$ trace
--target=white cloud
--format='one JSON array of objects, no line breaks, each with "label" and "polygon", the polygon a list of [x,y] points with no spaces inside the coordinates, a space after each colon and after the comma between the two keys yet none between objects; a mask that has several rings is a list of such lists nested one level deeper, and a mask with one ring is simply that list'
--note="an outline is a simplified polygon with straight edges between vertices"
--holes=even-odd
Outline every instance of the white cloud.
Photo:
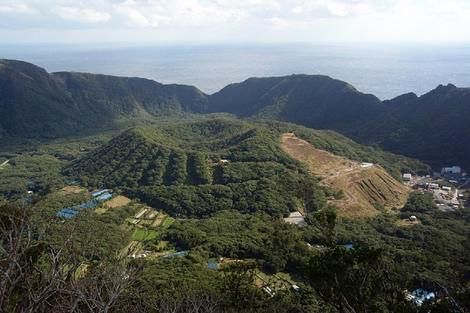
[{"label": "white cloud", "polygon": [[201,38],[210,38],[230,40],[253,40],[264,39],[283,40],[282,36],[289,40],[298,40],[365,41],[408,41],[427,40],[431,41],[462,40],[470,41],[470,29],[467,24],[470,19],[470,0],[292,0],[0,0],[0,28],[4,33],[10,29],[27,30],[39,29],[58,32],[67,30],[87,30],[94,29],[95,33],[107,36],[114,31],[118,35],[125,33],[131,40],[150,38],[175,38],[175,40],[197,40]]},{"label": "white cloud", "polygon": [[304,0],[299,2],[300,4],[293,8],[292,12],[299,14],[304,13],[308,16],[312,17],[312,16],[321,18],[336,17],[341,17],[361,15],[372,13],[377,5],[377,1],[363,0]]},{"label": "white cloud", "polygon": [[37,12],[34,9],[23,3],[18,3],[4,4],[0,3],[0,13],[20,14],[33,14]]},{"label": "white cloud", "polygon": [[101,12],[93,9],[68,6],[62,6],[55,9],[54,12],[63,19],[85,23],[103,23],[108,21],[112,18],[110,14],[105,12]]},{"label": "white cloud", "polygon": [[150,0],[144,2],[140,2],[135,0],[127,0],[113,6],[114,11],[121,17],[128,26],[147,27],[174,26],[174,27],[195,26],[205,26],[240,20],[244,18],[243,11],[230,7],[223,7],[219,4],[215,3],[204,3],[203,1],[193,0],[154,1]]},{"label": "white cloud", "polygon": [[304,8],[301,6],[296,6],[292,8],[291,11],[295,14],[302,14],[304,12]]},{"label": "white cloud", "polygon": [[286,20],[282,18],[277,17],[273,17],[269,19],[272,25],[277,29],[284,29],[288,27],[289,26],[289,22]]},{"label": "white cloud", "polygon": [[328,4],[327,7],[328,10],[332,15],[337,16],[343,17],[349,15],[350,13],[350,12],[347,6],[343,4],[339,3],[333,3],[335,2]]}]

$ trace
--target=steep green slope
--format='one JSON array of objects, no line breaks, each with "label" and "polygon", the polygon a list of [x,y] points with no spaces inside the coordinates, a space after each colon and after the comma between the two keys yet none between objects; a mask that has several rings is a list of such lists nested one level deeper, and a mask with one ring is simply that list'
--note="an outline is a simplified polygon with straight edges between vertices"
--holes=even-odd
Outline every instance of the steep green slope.
[{"label": "steep green slope", "polygon": [[232,84],[213,95],[209,96],[209,112],[229,112],[244,117],[253,116],[292,122],[315,128],[332,129],[339,131],[344,131],[355,128],[371,118],[376,116],[382,111],[382,104],[379,99],[374,96],[361,93],[347,83],[324,76],[292,75],[292,76],[268,78],[252,78],[238,84]]},{"label": "steep green slope", "polygon": [[113,125],[118,119],[148,116],[149,114],[155,116],[170,115],[188,111],[198,112],[203,110],[207,101],[205,95],[194,87],[177,85],[163,85],[151,80],[79,73],[58,73],[50,74],[41,68],[25,62],[6,60],[0,60],[0,135],[36,137],[53,137],[71,134],[84,129],[97,129]]},{"label": "steep green slope", "polygon": [[376,144],[388,150],[420,159],[437,166],[442,165],[458,164],[470,169],[470,109],[470,88],[458,88],[452,85],[441,86],[426,94],[419,97],[413,94],[407,94],[385,102],[386,110],[380,117],[351,132],[351,135],[362,142]]},{"label": "steep green slope", "polygon": [[62,88],[60,83],[55,80],[44,70],[24,62],[0,60],[0,136],[3,134],[14,135],[41,134],[45,136],[49,136],[62,133],[65,129],[75,129],[81,125],[85,126],[89,126],[93,123],[94,115],[87,120],[82,120],[82,115],[79,108],[74,105],[73,100],[69,94]]},{"label": "steep green slope", "polygon": [[238,121],[218,119],[206,121],[165,123],[157,127],[140,127],[127,131],[114,139],[109,143],[76,162],[68,170],[68,174],[79,177],[83,184],[90,186],[105,186],[119,189],[175,216],[208,216],[219,210],[235,208],[243,212],[264,211],[274,215],[283,215],[296,209],[316,210],[323,205],[322,191],[311,176],[293,160],[287,157],[279,147],[277,134],[266,128]]},{"label": "steep green slope", "polygon": [[164,85],[151,80],[139,78],[116,77],[112,76],[83,73],[66,72],[52,73],[54,78],[61,81],[66,89],[77,103],[87,103],[89,109],[101,109],[105,110],[109,113],[117,115],[124,114],[132,114],[139,110],[143,110],[153,115],[168,115],[185,111],[193,111],[197,112],[203,110],[206,102],[205,95],[194,87],[181,85]]},{"label": "steep green slope", "polygon": [[84,185],[96,187],[104,186],[119,189],[175,216],[207,216],[221,210],[234,208],[243,212],[265,211],[275,215],[283,215],[297,209],[311,211],[321,208],[324,203],[323,189],[301,164],[288,156],[282,149],[280,143],[281,135],[288,130],[293,131],[311,141],[317,146],[359,159],[380,163],[399,174],[401,169],[422,170],[426,168],[418,162],[380,152],[354,143],[339,135],[313,130],[290,124],[267,122],[246,122],[238,120],[217,118],[210,119],[162,122],[159,126],[134,128],[113,139],[112,141],[75,162],[67,170],[67,174],[78,177]]},{"label": "steep green slope", "polygon": [[470,141],[470,89],[460,88],[451,85],[439,87],[420,97],[410,93],[383,103],[375,96],[362,93],[347,83],[324,76],[295,75],[269,78],[252,78],[240,83],[230,85],[209,97],[192,86],[164,85],[146,79],[64,72],[51,74],[36,66],[21,61],[0,60],[0,136],[39,137],[55,137],[73,134],[83,130],[94,130],[112,127],[121,120],[132,121],[157,116],[172,116],[186,112],[193,113],[227,112],[242,117],[251,117],[291,122],[313,128],[334,130],[364,144],[377,145],[387,150],[423,160],[433,165],[438,166],[456,163],[470,169],[470,146],[466,143]]},{"label": "steep green slope", "polygon": [[362,143],[379,146],[386,150],[420,159],[436,166],[448,165],[454,162],[470,169],[470,127],[470,88],[458,88],[452,85],[442,86],[418,98],[415,94],[406,94],[389,101],[382,102],[374,96],[361,93],[346,83],[323,76],[293,75],[292,76],[269,78],[252,78],[238,84],[232,84],[213,95],[209,96],[209,112],[229,112],[242,117],[259,117],[291,122],[314,128],[335,130]]}]

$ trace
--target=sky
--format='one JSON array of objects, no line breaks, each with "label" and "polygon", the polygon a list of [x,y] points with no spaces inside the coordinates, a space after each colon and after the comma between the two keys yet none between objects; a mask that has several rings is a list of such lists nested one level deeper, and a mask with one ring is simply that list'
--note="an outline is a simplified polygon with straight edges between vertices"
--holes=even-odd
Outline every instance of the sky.
[{"label": "sky", "polygon": [[216,43],[245,42],[399,42],[453,43],[470,42],[470,0],[246,0],[0,0],[0,42],[4,44],[38,43],[139,42],[159,43],[172,42],[212,42]]}]

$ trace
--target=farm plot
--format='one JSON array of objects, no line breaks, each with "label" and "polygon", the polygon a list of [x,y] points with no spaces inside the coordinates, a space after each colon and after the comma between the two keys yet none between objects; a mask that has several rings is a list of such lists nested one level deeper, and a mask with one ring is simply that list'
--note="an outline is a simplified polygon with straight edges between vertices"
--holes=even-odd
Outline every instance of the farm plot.
[{"label": "farm plot", "polygon": [[119,255],[133,258],[161,257],[175,251],[168,247],[168,242],[159,240],[162,234],[174,221],[174,219],[162,212],[158,211],[155,209],[138,203],[135,209],[135,215],[127,219],[128,224],[133,230],[132,241]]}]

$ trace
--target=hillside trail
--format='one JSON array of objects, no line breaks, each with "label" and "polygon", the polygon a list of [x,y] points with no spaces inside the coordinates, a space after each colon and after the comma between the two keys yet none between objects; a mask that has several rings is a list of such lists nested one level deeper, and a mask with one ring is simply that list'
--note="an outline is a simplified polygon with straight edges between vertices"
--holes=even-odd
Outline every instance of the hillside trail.
[{"label": "hillside trail", "polygon": [[392,177],[379,165],[367,163],[361,163],[336,155],[324,150],[316,149],[313,145],[306,141],[297,137],[292,133],[284,133],[281,138],[282,147],[285,152],[295,159],[305,164],[311,173],[321,179],[321,183],[337,191],[341,190],[344,196],[340,199],[329,199],[329,203],[337,207],[339,215],[350,217],[371,217],[377,215],[383,209],[387,210],[395,207],[400,208],[404,205],[410,191],[408,187],[399,182]]}]

